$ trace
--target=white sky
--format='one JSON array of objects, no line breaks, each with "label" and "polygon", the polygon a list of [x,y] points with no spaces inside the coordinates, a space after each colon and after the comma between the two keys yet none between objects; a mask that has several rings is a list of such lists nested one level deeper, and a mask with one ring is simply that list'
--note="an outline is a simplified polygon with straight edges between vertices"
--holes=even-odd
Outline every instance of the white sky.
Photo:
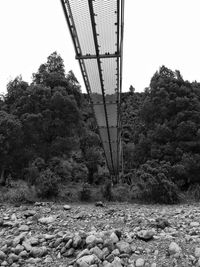
[{"label": "white sky", "polygon": [[[136,89],[136,91],[141,91],[148,86],[152,76],[161,65],[165,65],[173,70],[178,69],[186,80],[200,80],[200,0],[125,0],[125,24],[123,74],[123,91],[128,90],[131,83]],[[10,79],[12,79],[21,74],[24,80],[30,82],[32,73],[37,71],[38,67],[45,62],[47,58],[52,52],[56,51],[61,55],[64,60],[66,72],[72,69],[82,86],[82,90],[85,91],[78,63],[75,59],[75,53],[61,6],[60,0],[0,0],[0,92],[6,92],[6,85]]]}]

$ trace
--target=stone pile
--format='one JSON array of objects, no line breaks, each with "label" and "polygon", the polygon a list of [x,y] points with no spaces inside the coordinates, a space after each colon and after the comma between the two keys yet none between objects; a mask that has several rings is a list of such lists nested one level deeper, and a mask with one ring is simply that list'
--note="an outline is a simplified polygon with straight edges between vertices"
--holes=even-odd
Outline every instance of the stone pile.
[{"label": "stone pile", "polygon": [[185,206],[181,208],[179,206],[162,208],[154,206],[126,205],[113,205],[109,207],[99,204],[95,206],[91,205],[80,206],[60,205],[40,203],[36,203],[33,207],[23,206],[19,207],[7,206],[0,207],[0,266],[5,266],[18,267],[22,266],[31,267],[35,266],[76,267],[158,267],[179,266],[183,267],[194,266],[200,266],[200,213],[197,207]]}]

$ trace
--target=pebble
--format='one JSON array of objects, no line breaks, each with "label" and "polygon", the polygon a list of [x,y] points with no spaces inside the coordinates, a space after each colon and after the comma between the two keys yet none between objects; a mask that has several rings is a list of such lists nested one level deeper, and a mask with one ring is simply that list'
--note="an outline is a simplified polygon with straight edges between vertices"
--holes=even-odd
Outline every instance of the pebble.
[{"label": "pebble", "polygon": [[191,222],[190,225],[192,227],[198,227],[199,226],[199,222]]},{"label": "pebble", "polygon": [[1,261],[5,260],[6,256],[6,254],[2,251],[0,251],[0,260],[3,260]]},{"label": "pebble", "polygon": [[69,205],[64,205],[63,208],[65,210],[71,210],[71,206]]},{"label": "pebble", "polygon": [[47,251],[47,249],[44,245],[43,247],[33,247],[30,252],[33,257],[35,258],[39,258],[45,255],[46,255]]},{"label": "pebble", "polygon": [[113,243],[117,243],[119,240],[118,235],[117,237],[116,233],[113,232],[110,236],[110,238]]},{"label": "pebble", "polygon": [[196,247],[195,250],[195,256],[196,258],[200,258],[200,247]]},{"label": "pebble", "polygon": [[27,225],[22,225],[19,227],[19,231],[29,231],[29,226]]},{"label": "pebble", "polygon": [[143,267],[145,263],[144,259],[140,258],[138,258],[135,263],[135,266],[138,267]]},{"label": "pebble", "polygon": [[152,240],[154,235],[154,231],[146,230],[142,230],[138,232],[136,236],[138,237],[136,238],[146,241]]},{"label": "pebble", "polygon": [[[117,204],[114,209],[110,208],[98,209],[91,205],[78,207],[74,205],[72,210],[71,205],[60,205],[54,204],[53,210],[50,203],[42,203],[42,205],[34,206],[32,210],[22,205],[18,207],[9,207],[6,212],[5,207],[0,214],[4,214],[0,219],[0,266],[16,267],[23,266],[31,267],[36,266],[54,266],[56,257],[59,262],[58,267],[74,266],[81,267],[120,267],[124,266],[128,267],[187,266],[200,266],[199,226],[200,214],[198,207],[190,209],[189,205],[184,208],[168,207],[164,207],[164,213],[161,212],[161,207],[153,206],[145,206],[133,204],[132,213],[130,212],[131,208],[127,209],[121,208],[121,204]],[[31,219],[37,215],[38,220]],[[185,250],[186,245],[189,249]],[[181,247],[177,244],[180,243]]]},{"label": "pebble", "polygon": [[96,236],[94,235],[89,235],[86,239],[86,244],[88,245],[92,244],[90,245],[95,245],[97,240]]},{"label": "pebble", "polygon": [[130,253],[131,252],[131,248],[129,244],[130,243],[128,243],[124,241],[119,241],[116,245],[116,246],[120,252],[121,253]]},{"label": "pebble", "polygon": [[54,222],[56,218],[52,216],[48,216],[50,217],[43,217],[38,219],[39,222],[43,224],[48,224]]},{"label": "pebble", "polygon": [[169,251],[170,255],[171,255],[175,254],[180,253],[181,249],[177,243],[173,242],[171,242],[169,246]]}]

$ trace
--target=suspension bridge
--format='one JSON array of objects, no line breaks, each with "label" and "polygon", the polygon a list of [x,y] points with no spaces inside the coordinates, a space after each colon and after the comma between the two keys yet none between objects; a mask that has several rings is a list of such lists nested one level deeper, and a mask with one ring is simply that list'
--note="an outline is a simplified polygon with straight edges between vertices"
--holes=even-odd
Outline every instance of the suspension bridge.
[{"label": "suspension bridge", "polygon": [[124,0],[60,0],[72,39],[74,46],[76,57],[79,63],[86,89],[89,96],[92,108],[95,116],[107,163],[110,174],[117,179],[118,177],[121,165],[121,131],[120,108],[120,98],[122,86],[122,70],[123,48],[124,9]]}]

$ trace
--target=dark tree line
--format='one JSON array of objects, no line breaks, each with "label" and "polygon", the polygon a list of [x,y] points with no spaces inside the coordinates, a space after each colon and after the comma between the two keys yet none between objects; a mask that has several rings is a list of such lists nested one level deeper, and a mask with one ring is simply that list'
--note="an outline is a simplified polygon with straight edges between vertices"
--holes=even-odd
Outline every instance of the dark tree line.
[{"label": "dark tree line", "polygon": [[[101,182],[107,172],[104,155],[87,95],[82,93],[78,82],[72,71],[66,74],[62,58],[55,51],[48,58],[46,63],[42,64],[33,76],[31,84],[26,83],[20,76],[16,78],[7,85],[7,94],[0,96],[0,184],[5,186],[7,177],[14,179],[23,179],[32,184],[44,183],[53,185],[50,191],[55,189],[55,184],[67,181],[97,183]],[[169,202],[176,202],[178,198],[177,191],[188,189],[191,185],[200,184],[200,83],[185,81],[178,70],[174,72],[162,66],[151,79],[150,86],[141,93],[136,92],[132,85],[129,92],[123,93],[121,98],[122,120],[122,136],[124,151],[124,173],[121,177],[121,181],[129,185],[135,197],[151,197],[154,201]],[[166,199],[162,199],[162,195],[166,195]]]},{"label": "dark tree line", "polygon": [[6,178],[10,175],[14,179],[28,179],[31,183],[35,183],[41,172],[47,170],[54,173],[64,180],[69,179],[79,180],[84,179],[92,184],[94,174],[97,170],[97,166],[101,161],[102,150],[100,148],[98,135],[90,130],[89,126],[94,120],[86,97],[81,93],[80,86],[72,71],[65,75],[64,65],[62,58],[55,52],[48,57],[47,62],[39,67],[38,72],[33,74],[32,82],[30,85],[18,77],[9,83],[7,87],[7,94],[0,99],[0,162],[1,184],[6,184]]},{"label": "dark tree line", "polygon": [[153,76],[150,83],[150,87],[145,89],[144,93],[137,93],[131,92],[123,94],[122,117],[123,123],[123,136],[125,151],[125,175],[129,181],[135,179],[147,184],[156,176],[156,168],[168,165],[168,173],[164,172],[164,176],[157,179],[157,183],[161,184],[165,181],[170,181],[182,189],[187,189],[193,184],[200,183],[200,83],[195,81],[191,83],[183,79],[179,71],[174,72],[163,66]]}]

